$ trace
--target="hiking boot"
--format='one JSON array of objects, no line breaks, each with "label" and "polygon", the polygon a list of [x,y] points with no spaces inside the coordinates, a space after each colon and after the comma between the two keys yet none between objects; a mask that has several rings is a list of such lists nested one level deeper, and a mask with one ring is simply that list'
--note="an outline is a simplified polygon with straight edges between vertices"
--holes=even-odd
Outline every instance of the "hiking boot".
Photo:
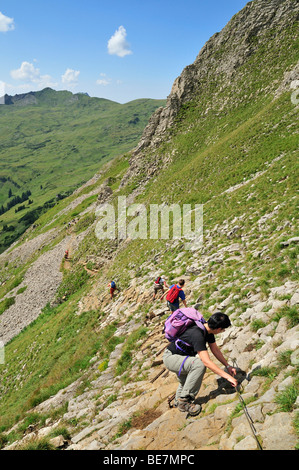
[{"label": "hiking boot", "polygon": [[187,412],[190,416],[196,416],[200,413],[202,408],[200,404],[196,404],[191,401],[190,399],[186,398],[179,398],[177,402],[178,403],[177,408],[178,406],[179,411],[183,412]]}]

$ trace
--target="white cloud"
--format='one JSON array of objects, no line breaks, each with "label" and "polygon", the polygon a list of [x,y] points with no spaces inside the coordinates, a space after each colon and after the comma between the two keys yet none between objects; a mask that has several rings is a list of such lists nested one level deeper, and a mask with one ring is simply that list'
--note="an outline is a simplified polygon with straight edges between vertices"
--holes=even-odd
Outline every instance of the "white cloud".
[{"label": "white cloud", "polygon": [[108,44],[108,50],[109,54],[114,55],[121,57],[132,54],[132,52],[129,47],[129,45],[126,40],[127,32],[126,34],[126,29],[122,26],[120,26],[115,32],[113,36],[109,39]]},{"label": "white cloud", "polygon": [[62,79],[62,83],[66,84],[69,86],[73,86],[77,85],[78,81],[78,76],[79,78],[80,71],[76,71],[72,69],[68,68],[61,78]]},{"label": "white cloud", "polygon": [[14,30],[15,26],[14,25],[14,19],[6,16],[0,12],[0,32],[5,32],[9,31]]},{"label": "white cloud", "polygon": [[21,65],[19,69],[13,70],[11,72],[11,77],[15,80],[21,81],[27,84],[21,87],[28,89],[33,86],[40,88],[53,87],[58,85],[55,83],[50,75],[40,75],[40,69],[36,67],[31,63],[24,61]]},{"label": "white cloud", "polygon": [[34,65],[28,62],[24,61],[19,69],[13,70],[11,72],[12,79],[25,81],[27,82],[31,82],[37,79],[40,75],[40,71],[39,69],[34,67]]},{"label": "white cloud", "polygon": [[37,81],[39,87],[43,89],[44,88],[50,87],[51,88],[58,86],[58,83],[54,81],[53,80],[51,76],[46,74],[46,75],[40,75]]},{"label": "white cloud", "polygon": [[100,75],[101,79],[100,77],[96,82],[97,85],[106,86],[110,84],[111,83],[111,79],[108,77],[107,76],[105,73],[101,73]]}]

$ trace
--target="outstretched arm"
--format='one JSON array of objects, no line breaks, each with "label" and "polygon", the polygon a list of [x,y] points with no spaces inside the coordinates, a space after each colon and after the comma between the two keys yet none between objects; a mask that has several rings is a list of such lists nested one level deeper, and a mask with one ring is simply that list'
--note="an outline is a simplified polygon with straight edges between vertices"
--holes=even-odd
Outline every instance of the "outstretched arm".
[{"label": "outstretched arm", "polygon": [[[229,374],[224,371],[217,366],[210,358],[208,351],[204,350],[205,351],[199,351],[198,354],[203,364],[213,372],[229,381],[235,388],[238,384],[237,380]],[[225,360],[226,364],[223,365],[226,365],[227,363]]]},{"label": "outstretched arm", "polygon": [[166,293],[165,291],[161,297],[160,296],[160,300],[161,302],[164,297],[168,292],[167,290]]},{"label": "outstretched arm", "polygon": [[211,343],[209,346],[214,356],[227,368],[230,375],[236,375],[236,369],[230,366],[229,365],[227,361],[224,357],[221,351],[217,345],[216,343]]}]

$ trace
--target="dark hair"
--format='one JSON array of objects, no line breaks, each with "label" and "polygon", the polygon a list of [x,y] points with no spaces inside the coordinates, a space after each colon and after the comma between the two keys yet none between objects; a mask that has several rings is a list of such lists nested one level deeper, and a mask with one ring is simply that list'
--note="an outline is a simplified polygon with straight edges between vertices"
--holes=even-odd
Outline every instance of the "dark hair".
[{"label": "dark hair", "polygon": [[215,329],[221,328],[223,329],[228,327],[231,326],[231,323],[228,316],[225,314],[220,312],[216,312],[210,317],[208,321],[208,326],[213,330],[217,330]]},{"label": "dark hair", "polygon": [[185,280],[184,279],[180,279],[178,284],[181,286],[183,286],[185,284]]}]

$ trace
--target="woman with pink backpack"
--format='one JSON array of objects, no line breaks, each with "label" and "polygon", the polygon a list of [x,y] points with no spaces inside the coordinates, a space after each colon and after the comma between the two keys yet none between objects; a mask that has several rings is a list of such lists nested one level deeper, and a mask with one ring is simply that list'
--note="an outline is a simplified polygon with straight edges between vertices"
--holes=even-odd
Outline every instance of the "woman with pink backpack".
[{"label": "woman with pink backpack", "polygon": [[[232,376],[236,375],[236,369],[229,365],[216,343],[215,335],[222,332],[231,325],[229,318],[226,314],[219,312],[214,313],[206,322],[201,314],[194,308],[182,308],[171,314],[165,323],[165,336],[170,342],[163,355],[163,361],[166,368],[170,371],[176,373],[179,383],[175,401],[179,411],[186,412],[191,416],[195,416],[199,414],[202,406],[194,401],[199,391],[207,367],[216,374],[228,380],[233,387],[237,387],[238,381]],[[207,345],[216,359],[225,366],[226,371],[218,367],[210,358]]]}]

